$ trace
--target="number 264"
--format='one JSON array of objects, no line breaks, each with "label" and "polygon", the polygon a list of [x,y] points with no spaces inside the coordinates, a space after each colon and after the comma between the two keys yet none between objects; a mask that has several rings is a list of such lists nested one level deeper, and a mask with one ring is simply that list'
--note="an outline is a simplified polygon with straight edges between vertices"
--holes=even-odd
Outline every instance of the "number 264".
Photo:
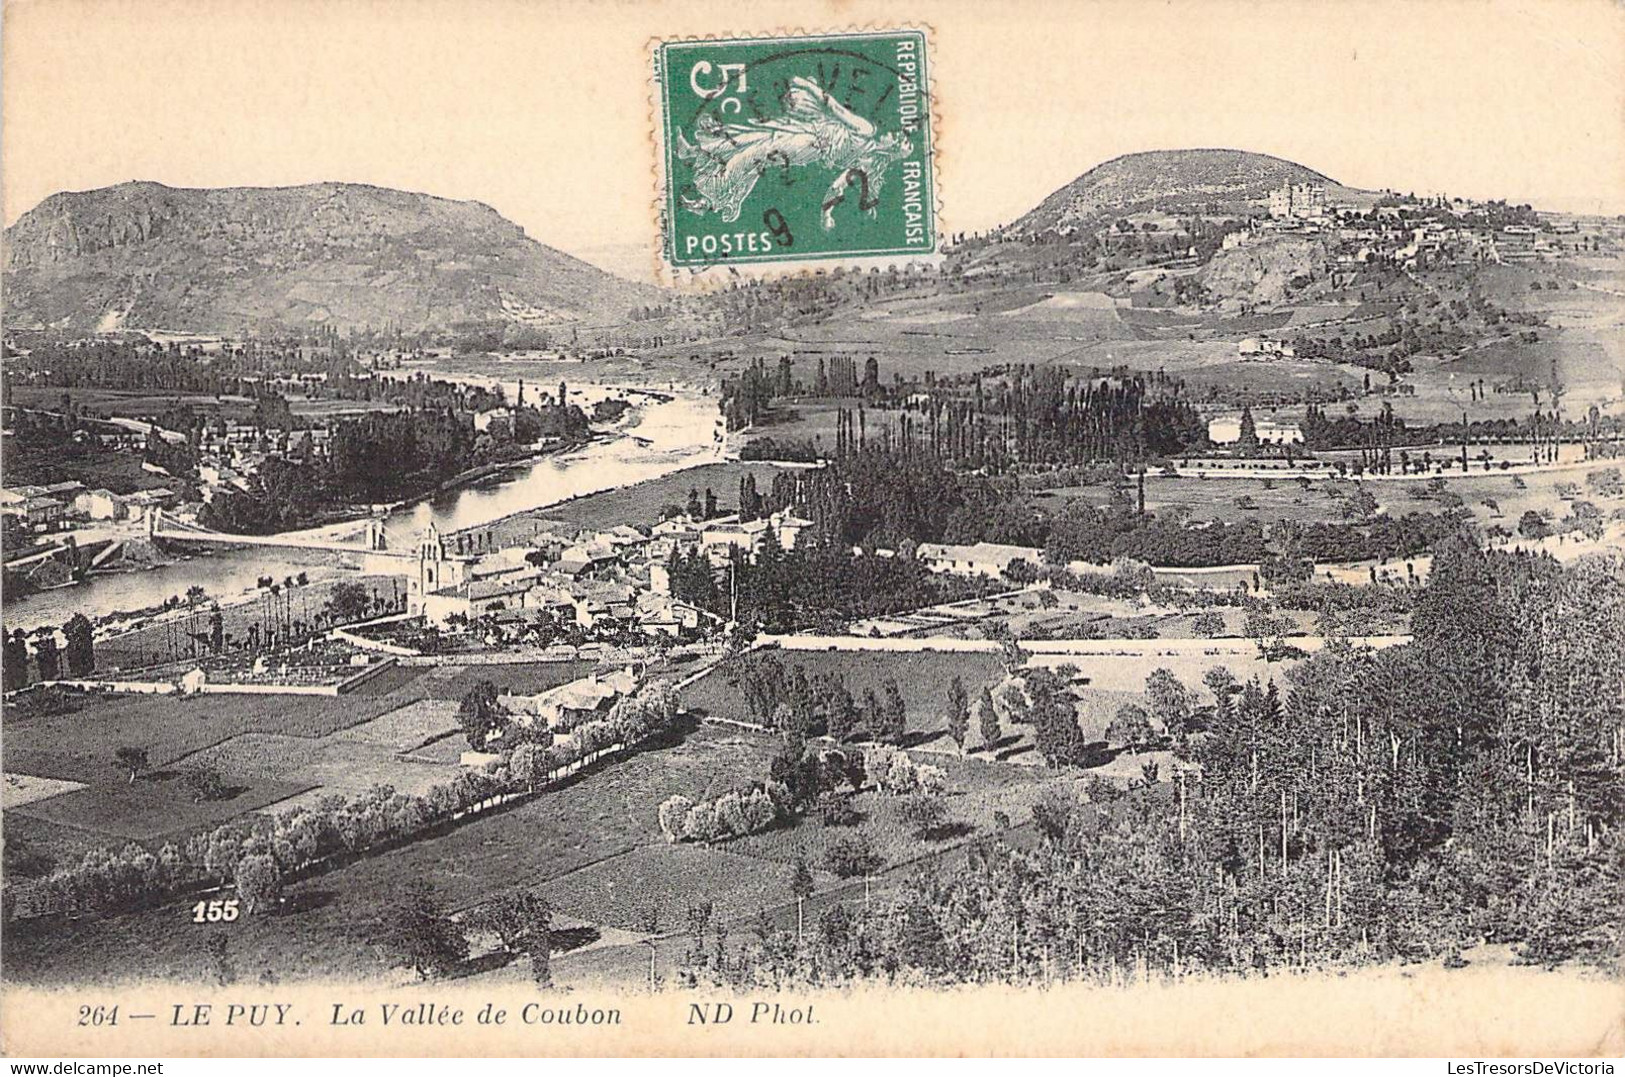
[{"label": "number 264", "polygon": [[200,901],[192,907],[192,922],[197,923],[231,922],[239,919],[239,899],[226,899],[224,900]]}]

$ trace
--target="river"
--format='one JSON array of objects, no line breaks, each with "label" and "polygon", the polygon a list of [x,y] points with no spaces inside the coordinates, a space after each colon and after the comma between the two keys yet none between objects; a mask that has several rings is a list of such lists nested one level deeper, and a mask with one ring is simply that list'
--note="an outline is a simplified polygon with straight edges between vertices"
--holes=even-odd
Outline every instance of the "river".
[{"label": "river", "polygon": [[[663,400],[630,388],[624,391],[635,406],[625,419],[582,448],[534,462],[392,511],[384,521],[394,545],[411,544],[430,522],[444,533],[476,526],[516,513],[649,479],[722,458],[715,436],[718,415],[715,398],[693,393],[661,393]],[[117,611],[147,608],[200,584],[211,597],[227,600],[253,591],[260,576],[286,577],[304,571],[312,581],[354,571],[337,556],[315,552],[258,550],[227,550],[142,571],[99,574],[79,585],[50,590],[5,603],[5,629],[62,623],[78,611],[95,618]],[[609,391],[595,386],[595,394]]]}]

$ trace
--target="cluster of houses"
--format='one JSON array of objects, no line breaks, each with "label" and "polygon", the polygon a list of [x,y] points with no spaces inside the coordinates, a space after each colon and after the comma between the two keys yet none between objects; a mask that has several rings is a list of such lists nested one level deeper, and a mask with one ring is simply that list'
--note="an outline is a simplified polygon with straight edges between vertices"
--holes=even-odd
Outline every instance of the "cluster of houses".
[{"label": "cluster of houses", "polygon": [[1269,217],[1249,222],[1248,229],[1227,233],[1222,244],[1225,251],[1244,246],[1257,237],[1284,232],[1314,234],[1332,242],[1337,265],[1354,266],[1380,258],[1414,268],[1430,265],[1467,265],[1480,262],[1524,262],[1550,258],[1562,249],[1558,233],[1575,230],[1563,221],[1546,230],[1527,224],[1488,225],[1463,223],[1461,218],[1475,213],[1480,207],[1464,199],[1377,205],[1370,214],[1328,201],[1325,184],[1287,184],[1270,192],[1265,199]]},{"label": "cluster of houses", "polygon": [[304,460],[324,458],[330,449],[331,431],[322,425],[291,432],[228,419],[221,423],[206,425],[200,432],[196,446],[199,492],[203,501],[207,503],[223,492],[250,490],[252,478],[271,457],[283,457]]},{"label": "cluster of houses", "polygon": [[415,578],[408,578],[409,607],[432,624],[446,628],[486,619],[513,625],[544,623],[573,627],[591,635],[614,635],[628,632],[692,639],[718,618],[672,594],[669,564],[674,554],[687,558],[700,554],[719,569],[737,555],[753,557],[771,537],[782,549],[793,549],[811,522],[780,512],[762,519],[742,520],[735,514],[700,521],[681,514],[646,529],[625,525],[606,530],[578,529],[562,524],[540,523],[526,542],[475,555],[455,554],[454,545],[431,526],[420,544]]},{"label": "cluster of houses", "polygon": [[55,530],[76,521],[104,522],[142,519],[150,512],[175,505],[179,499],[174,491],[161,487],[120,495],[105,489],[89,489],[78,481],[65,481],[47,485],[21,485],[0,490],[0,516],[6,517],[7,525],[29,533],[40,533]]}]

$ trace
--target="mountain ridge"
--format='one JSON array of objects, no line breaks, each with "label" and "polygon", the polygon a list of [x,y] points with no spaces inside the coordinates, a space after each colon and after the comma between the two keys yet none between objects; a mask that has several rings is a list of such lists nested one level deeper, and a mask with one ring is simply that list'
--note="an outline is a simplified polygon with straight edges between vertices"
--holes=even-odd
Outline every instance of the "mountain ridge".
[{"label": "mountain ridge", "polygon": [[489,205],[374,185],[331,181],[280,187],[178,188],[147,179],[50,195],[4,231],[7,323],[85,330],[136,329],[242,332],[312,327],[440,329],[467,322],[508,321],[540,326],[623,319],[631,308],[659,296],[658,289],[624,280],[535,240]]}]

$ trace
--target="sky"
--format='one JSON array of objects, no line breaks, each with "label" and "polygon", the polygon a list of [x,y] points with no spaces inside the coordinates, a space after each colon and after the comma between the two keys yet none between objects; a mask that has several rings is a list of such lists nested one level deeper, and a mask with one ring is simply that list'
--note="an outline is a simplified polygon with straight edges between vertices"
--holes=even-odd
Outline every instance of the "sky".
[{"label": "sky", "polygon": [[145,178],[176,186],[276,186],[328,180],[363,182],[488,203],[540,241],[630,274],[645,275],[656,234],[649,46],[652,39],[926,23],[936,111],[941,232],[979,231],[1011,220],[1090,167],[1124,152],[1219,146],[1270,153],[1307,165],[1346,185],[1511,200],[1564,211],[1625,213],[1625,7],[1602,0],[1447,3],[1275,0],[1185,2],[800,0],[711,3],[450,0],[225,2],[14,0],[5,7],[1,181],[6,224],[50,194]]}]

